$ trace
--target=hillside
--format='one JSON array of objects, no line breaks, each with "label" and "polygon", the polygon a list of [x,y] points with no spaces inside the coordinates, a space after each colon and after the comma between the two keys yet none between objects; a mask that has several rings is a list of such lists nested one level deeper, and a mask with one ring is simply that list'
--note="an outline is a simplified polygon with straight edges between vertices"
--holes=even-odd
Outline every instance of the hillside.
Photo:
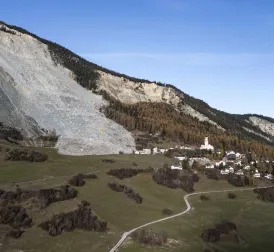
[{"label": "hillside", "polygon": [[[239,115],[231,114],[212,108],[206,103],[187,94],[172,85],[130,77],[99,66],[84,59],[65,48],[57,44],[41,38],[21,28],[0,22],[0,84],[1,108],[0,121],[7,125],[20,129],[26,137],[35,137],[53,129],[60,135],[57,145],[61,153],[78,155],[85,154],[116,153],[120,151],[131,152],[135,147],[133,136],[118,124],[120,124],[130,131],[138,129],[146,132],[157,133],[168,133],[167,136],[177,141],[193,144],[200,144],[205,134],[209,135],[213,143],[219,147],[222,142],[228,147],[233,147],[244,144],[246,151],[250,145],[257,145],[257,149],[262,149],[261,145],[274,145],[274,119],[258,115]],[[106,114],[111,120],[107,119],[102,112]],[[149,112],[145,107],[150,107]],[[158,115],[161,114],[161,121]],[[131,122],[129,127],[129,117]]]},{"label": "hillside", "polygon": [[[84,157],[60,155],[54,149],[46,148],[31,148],[48,156],[48,160],[44,162],[10,161],[4,160],[6,153],[5,148],[13,148],[13,145],[0,143],[0,190],[1,211],[4,207],[4,195],[2,190],[13,192],[32,191],[54,189],[67,184],[71,177],[80,172],[84,174],[96,174],[98,179],[86,179],[86,183],[82,186],[74,187],[78,195],[74,198],[53,202],[45,207],[38,206],[34,198],[26,198],[18,203],[17,199],[11,198],[10,206],[19,205],[23,206],[32,220],[32,226],[21,228],[24,232],[19,239],[4,236],[12,228],[0,219],[0,235],[1,251],[10,252],[19,251],[56,252],[79,251],[89,251],[104,252],[109,251],[120,239],[123,233],[146,223],[166,217],[161,210],[168,208],[175,214],[183,212],[187,207],[184,201],[184,197],[187,193],[181,189],[172,189],[156,183],[151,173],[142,173],[130,178],[120,179],[107,174],[111,169],[117,170],[121,168],[144,169],[149,167],[156,168],[163,167],[164,163],[171,164],[173,160],[163,155],[96,155]],[[199,181],[194,184],[195,193],[220,190],[220,193],[209,193],[210,201],[200,201],[200,195],[192,196],[188,199],[193,208],[188,214],[146,227],[147,229],[156,232],[165,231],[168,235],[168,243],[163,246],[142,245],[128,238],[118,251],[138,252],[166,251],[175,252],[181,251],[190,252],[200,252],[207,248],[218,248],[218,251],[240,251],[273,251],[271,224],[274,220],[273,211],[273,202],[259,200],[256,194],[246,188],[235,188],[225,180],[215,180],[209,179],[201,172]],[[104,232],[97,232],[90,230],[75,229],[56,236],[51,235],[40,227],[41,222],[50,220],[55,215],[63,216],[77,209],[83,200],[88,201],[91,205],[92,212],[102,220],[106,221],[108,229]],[[205,228],[210,228],[223,220],[231,221],[237,225],[240,233],[246,241],[246,246],[241,247],[233,237],[222,236],[220,241],[216,243],[205,243],[200,236]],[[143,198],[143,202],[139,204],[124,194],[110,189],[107,184],[113,182],[125,185],[131,188]],[[236,190],[236,199],[229,199],[225,190]],[[259,179],[258,183],[264,182]]]},{"label": "hillside", "polygon": [[118,153],[119,151],[130,152],[135,148],[134,140],[130,133],[121,126],[106,118],[98,109],[107,104],[100,96],[89,92],[78,84],[72,77],[73,73],[61,65],[54,62],[49,52],[48,47],[31,36],[15,31],[6,32],[1,31],[0,42],[0,90],[1,98],[0,102],[1,108],[0,117],[0,121],[7,125],[21,130],[24,137],[37,137],[47,131],[55,130],[60,137],[57,144],[59,151],[64,154],[82,155],[87,154],[97,154]]}]

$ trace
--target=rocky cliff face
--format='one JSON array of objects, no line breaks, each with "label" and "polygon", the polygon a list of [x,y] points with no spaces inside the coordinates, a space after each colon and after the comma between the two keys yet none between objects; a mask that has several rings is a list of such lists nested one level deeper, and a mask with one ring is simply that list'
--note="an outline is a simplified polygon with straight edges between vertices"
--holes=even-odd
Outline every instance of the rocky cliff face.
[{"label": "rocky cliff face", "polygon": [[3,121],[7,125],[21,129],[22,133],[29,137],[43,133],[41,129],[51,130],[55,129],[57,133],[60,137],[57,146],[61,153],[76,155],[95,154],[118,153],[119,151],[130,152],[135,148],[134,140],[130,133],[121,126],[108,119],[99,111],[100,107],[106,104],[102,97],[88,91],[79,85],[71,78],[72,74],[69,70],[60,65],[55,64],[50,54],[47,46],[31,36],[18,32],[15,30],[9,30],[13,32],[0,31],[0,103],[1,107],[0,114],[0,121]]},{"label": "rocky cliff face", "polygon": [[257,116],[251,116],[250,118],[249,116],[249,121],[255,126],[257,127],[264,132],[273,137],[274,137],[274,122],[272,122],[268,120],[261,118]]},{"label": "rocky cliff face", "polygon": [[104,90],[113,97],[123,103],[132,104],[140,102],[151,102],[164,103],[171,104],[180,111],[189,115],[196,118],[201,121],[206,121],[216,126],[220,129],[225,130],[215,122],[211,120],[206,116],[193,109],[192,107],[188,105],[183,102],[184,98],[183,93],[178,91],[171,87],[160,86],[155,83],[141,82],[135,82],[128,79],[124,77],[115,76],[111,74],[101,71],[97,71],[100,77],[97,81],[97,91]]},{"label": "rocky cliff face", "polygon": [[98,90],[103,90],[107,91],[107,93],[111,94],[114,98],[124,103],[130,104],[140,102],[164,102],[175,106],[176,108],[181,102],[181,98],[183,98],[177,91],[169,87],[160,86],[155,83],[138,82],[134,82],[130,80],[123,77],[114,76],[109,74],[98,70],[100,77],[97,82],[98,84]]}]

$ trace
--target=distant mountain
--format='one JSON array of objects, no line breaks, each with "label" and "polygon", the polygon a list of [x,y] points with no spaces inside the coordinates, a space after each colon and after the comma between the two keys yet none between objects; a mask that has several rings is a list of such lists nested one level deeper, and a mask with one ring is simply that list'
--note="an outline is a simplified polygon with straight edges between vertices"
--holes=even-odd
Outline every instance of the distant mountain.
[{"label": "distant mountain", "polygon": [[65,48],[57,44],[41,38],[21,28],[0,22],[0,121],[9,126],[19,128],[23,135],[30,137],[42,134],[54,128],[60,137],[57,146],[62,153],[71,154],[91,154],[116,153],[120,151],[131,152],[135,147],[134,139],[130,131],[138,130],[151,133],[158,133],[174,140],[187,143],[201,143],[204,136],[208,135],[213,143],[220,147],[240,147],[248,150],[249,146],[256,145],[259,150],[261,145],[270,150],[274,144],[274,119],[258,115],[239,115],[226,113],[210,107],[207,103],[190,96],[172,85],[130,77],[99,66],[84,59]]}]

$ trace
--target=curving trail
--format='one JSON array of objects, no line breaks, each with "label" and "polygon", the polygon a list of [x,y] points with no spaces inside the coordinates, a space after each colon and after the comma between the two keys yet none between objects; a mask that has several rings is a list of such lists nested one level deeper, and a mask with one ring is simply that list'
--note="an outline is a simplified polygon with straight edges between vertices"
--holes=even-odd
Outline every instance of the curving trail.
[{"label": "curving trail", "polygon": [[122,237],[121,238],[118,242],[109,252],[115,252],[122,244],[130,234],[137,230],[153,224],[161,222],[180,216],[185,214],[191,210],[191,206],[188,200],[188,197],[201,194],[212,193],[230,192],[237,191],[243,191],[252,190],[256,188],[268,188],[266,187],[253,187],[255,188],[251,188],[233,189],[222,190],[212,191],[197,192],[189,194],[188,194],[184,196],[184,200],[186,204],[187,208],[183,212],[164,218],[150,222],[135,228],[127,232],[123,233]]}]

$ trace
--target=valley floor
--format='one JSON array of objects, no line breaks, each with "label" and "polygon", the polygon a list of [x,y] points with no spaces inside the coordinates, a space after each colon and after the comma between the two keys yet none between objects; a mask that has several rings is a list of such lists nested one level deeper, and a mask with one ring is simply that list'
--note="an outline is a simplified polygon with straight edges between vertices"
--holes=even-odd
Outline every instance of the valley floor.
[{"label": "valley floor", "polygon": [[[32,251],[39,252],[66,252],[73,251],[89,252],[93,251],[98,252],[109,251],[119,240],[124,232],[151,221],[163,218],[162,209],[169,208],[175,214],[183,211],[186,207],[184,200],[185,191],[179,190],[173,190],[157,184],[153,181],[150,174],[141,174],[129,179],[120,180],[105,174],[110,168],[146,168],[151,167],[155,168],[162,167],[165,162],[170,164],[171,160],[164,156],[136,155],[120,155],[75,157],[58,155],[54,149],[40,149],[39,151],[49,154],[49,160],[43,163],[38,163],[3,161],[5,151],[0,152],[0,188],[7,190],[13,190],[16,184],[25,189],[32,189],[47,188],[65,184],[71,176],[80,172],[85,173],[90,172],[98,174],[98,180],[86,180],[85,186],[76,188],[79,193],[77,198],[52,204],[43,210],[39,210],[26,205],[27,210],[33,219],[35,225],[27,230],[20,239],[5,238],[5,234],[8,228],[0,224],[0,251],[13,252],[17,251],[28,252]],[[272,239],[274,228],[270,223],[274,223],[274,204],[260,201],[256,199],[256,195],[251,191],[236,192],[237,198],[233,200],[227,198],[227,193],[210,193],[210,201],[200,201],[199,196],[192,196],[189,200],[193,208],[185,215],[160,223],[149,226],[152,231],[159,231],[164,230],[168,233],[169,239],[167,245],[160,247],[153,247],[136,244],[129,237],[118,250],[122,252],[186,251],[199,252],[207,248],[217,251],[274,251],[274,243]],[[92,210],[102,219],[108,222],[109,231],[103,233],[89,232],[79,230],[52,237],[36,225],[58,213],[75,210],[82,199],[90,202]],[[232,237],[222,237],[220,242],[209,245],[204,243],[200,237],[204,228],[212,227],[222,220],[228,220],[237,224],[239,233],[245,238],[246,246],[240,247]],[[122,193],[117,193],[109,189],[107,185],[110,182],[117,182],[131,187],[143,197],[143,204],[137,204]],[[201,176],[201,180],[195,184],[195,192],[213,190],[236,189],[225,181],[213,181]],[[114,163],[105,163],[101,161],[106,158],[114,160]]]}]

